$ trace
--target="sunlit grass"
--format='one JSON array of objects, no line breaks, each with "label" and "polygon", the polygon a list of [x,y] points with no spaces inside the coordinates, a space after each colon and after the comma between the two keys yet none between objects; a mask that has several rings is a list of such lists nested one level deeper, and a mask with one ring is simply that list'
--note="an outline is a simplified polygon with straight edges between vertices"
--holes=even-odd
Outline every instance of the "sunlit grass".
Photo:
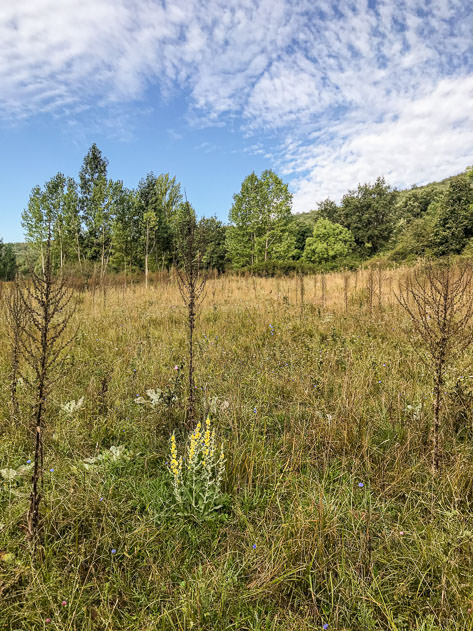
[{"label": "sunlit grass", "polygon": [[[181,454],[188,434],[183,425],[185,402],[176,383],[176,369],[186,358],[185,312],[174,280],[152,284],[147,291],[141,285],[80,294],[76,322],[81,327],[69,352],[68,370],[51,396],[49,434],[45,439],[44,562],[35,569],[31,564],[24,530],[29,488],[28,475],[0,482],[0,629],[129,630],[305,630],[326,628],[341,630],[473,630],[473,448],[471,355],[463,358],[448,376],[442,467],[434,482],[430,472],[431,382],[405,333],[408,323],[392,296],[401,272],[383,272],[381,306],[375,293],[370,312],[367,271],[350,275],[347,311],[342,273],[327,276],[325,306],[322,302],[320,278],[306,277],[302,310],[298,279],[210,278],[196,333],[198,405],[202,423],[209,411],[219,437],[224,440],[226,465],[222,491],[230,497],[221,518],[202,525],[175,515],[168,443],[173,431]],[[24,425],[13,425],[9,419],[8,351],[4,324],[0,325],[1,415],[0,468],[17,470],[31,458],[31,440],[27,430],[28,404],[23,389],[19,389]],[[180,392],[176,400],[155,407],[134,402],[150,388]],[[83,404],[70,412],[60,406],[83,397]]]}]

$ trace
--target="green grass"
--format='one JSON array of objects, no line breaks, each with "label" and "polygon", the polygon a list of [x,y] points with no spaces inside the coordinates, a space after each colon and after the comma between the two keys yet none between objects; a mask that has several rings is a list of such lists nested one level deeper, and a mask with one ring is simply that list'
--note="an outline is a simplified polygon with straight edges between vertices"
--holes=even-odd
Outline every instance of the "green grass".
[{"label": "green grass", "polygon": [[[202,418],[214,398],[214,423],[225,442],[227,464],[223,490],[231,497],[218,519],[200,525],[180,519],[174,511],[170,476],[166,467],[169,437],[174,429],[181,448],[185,401],[154,409],[133,402],[149,388],[174,387],[175,365],[186,359],[185,319],[176,288],[110,292],[105,309],[98,297],[84,296],[76,317],[81,329],[69,351],[68,369],[50,398],[45,445],[43,562],[33,567],[24,529],[29,489],[28,475],[0,485],[0,630],[192,630],[304,631],[328,625],[330,630],[473,630],[473,498],[473,474],[471,353],[451,369],[446,390],[442,468],[435,480],[431,480],[429,433],[431,414],[430,378],[404,332],[408,322],[392,304],[370,314],[352,300],[349,312],[320,309],[309,296],[302,319],[299,306],[276,297],[276,281],[259,281],[255,291],[251,281],[216,281],[199,318],[197,333],[197,381]],[[17,469],[31,457],[32,439],[27,429],[29,397],[21,388],[22,424],[15,426],[10,420],[8,401],[8,353],[5,330],[0,328],[0,468]],[[124,446],[128,457],[86,469],[80,463],[114,446]],[[85,396],[84,407],[68,419],[59,404]]]}]

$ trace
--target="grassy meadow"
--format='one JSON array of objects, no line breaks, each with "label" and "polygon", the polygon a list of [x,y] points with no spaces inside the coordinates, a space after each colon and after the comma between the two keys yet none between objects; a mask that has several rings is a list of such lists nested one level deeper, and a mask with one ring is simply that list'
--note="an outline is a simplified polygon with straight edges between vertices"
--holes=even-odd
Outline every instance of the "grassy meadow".
[{"label": "grassy meadow", "polygon": [[[212,520],[199,523],[176,515],[168,465],[170,436],[174,430],[180,451],[189,432],[184,431],[187,342],[186,313],[175,280],[162,275],[147,288],[140,284],[77,293],[77,309],[69,330],[75,337],[68,349],[66,365],[49,398],[44,441],[43,562],[34,564],[25,534],[25,516],[28,511],[32,449],[30,402],[26,388],[19,384],[20,418],[14,422],[10,408],[10,354],[5,317],[0,319],[0,468],[6,472],[0,480],[0,630],[279,631],[340,630],[443,631],[473,630],[473,390],[472,349],[448,369],[441,440],[441,470],[433,477],[431,470],[432,377],[420,359],[421,348],[412,334],[410,320],[394,299],[403,271],[366,272],[272,279],[230,276],[209,279],[194,333],[198,418],[209,416],[225,449],[224,504]],[[156,407],[135,402],[156,387],[170,395]],[[83,397],[83,405],[66,410],[63,404]]]}]

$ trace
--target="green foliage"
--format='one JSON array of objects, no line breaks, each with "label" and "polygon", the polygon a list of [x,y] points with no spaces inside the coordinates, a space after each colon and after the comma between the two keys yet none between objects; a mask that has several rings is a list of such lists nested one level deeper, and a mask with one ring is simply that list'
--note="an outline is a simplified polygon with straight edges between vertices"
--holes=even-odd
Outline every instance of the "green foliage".
[{"label": "green foliage", "polygon": [[389,254],[389,259],[400,263],[404,261],[409,262],[415,261],[417,258],[427,256],[431,253],[432,243],[432,236],[436,218],[436,207],[434,202],[423,216],[413,220],[403,229],[398,238],[395,246]]},{"label": "green foliage", "polygon": [[450,254],[459,254],[473,236],[473,187],[469,177],[463,176],[450,183],[441,201],[439,211],[432,238],[434,251],[437,256],[442,256]]},{"label": "green foliage", "polygon": [[334,223],[337,223],[339,216],[339,209],[337,205],[334,201],[327,198],[317,204],[317,216],[328,220]]},{"label": "green foliage", "polygon": [[119,270],[126,269],[130,270],[141,265],[141,252],[140,247],[141,233],[140,214],[136,192],[121,186],[117,189],[116,196],[116,202],[111,231],[112,249],[112,265],[114,269]]},{"label": "green foliage", "polygon": [[319,219],[316,223],[313,230],[313,235],[307,239],[303,256],[303,260],[310,263],[319,264],[330,263],[344,259],[353,251],[355,244],[352,233],[346,228],[327,219]]},{"label": "green foliage", "polygon": [[173,257],[175,219],[178,208],[182,201],[181,186],[176,180],[167,173],[156,176],[150,172],[146,177],[139,182],[137,192],[138,213],[141,221],[141,245],[144,257],[151,255],[155,268],[171,265]]},{"label": "green foliage", "polygon": [[271,170],[265,170],[259,179],[254,172],[247,176],[243,182],[239,193],[234,195],[234,203],[229,214],[230,226],[227,231],[227,247],[232,264],[236,268],[274,260],[287,260],[295,257],[297,252],[295,226],[293,222],[291,213],[292,197],[287,185]]},{"label": "green foliage", "polygon": [[79,204],[81,211],[81,217],[86,229],[84,243],[86,256],[91,260],[98,260],[105,248],[105,242],[109,240],[110,218],[107,207],[107,199],[110,193],[110,186],[107,179],[107,172],[108,160],[102,156],[100,150],[94,142],[85,157],[79,175],[80,193]]},{"label": "green foliage", "polygon": [[313,235],[313,228],[315,221],[311,216],[294,215],[293,219],[295,239],[296,254],[295,257],[298,261],[302,256],[304,250],[307,238]]},{"label": "green foliage", "polygon": [[226,256],[226,228],[221,221],[214,217],[207,218],[203,217],[198,223],[197,229],[198,235],[198,247],[200,251],[202,263],[205,268],[218,270],[218,272],[223,272],[225,268]]},{"label": "green foliage", "polygon": [[4,244],[2,239],[0,239],[0,280],[7,281],[11,281],[15,278],[17,267],[16,256],[12,244]]},{"label": "green foliage", "polygon": [[388,241],[394,228],[394,215],[393,210],[397,194],[380,176],[374,184],[359,185],[356,191],[350,191],[343,196],[341,205],[337,213],[337,221],[352,232],[356,245],[367,255],[376,254]]},{"label": "green foliage", "polygon": [[[316,210],[295,215],[291,213],[292,197],[287,185],[270,169],[258,176],[253,172],[245,178],[229,212],[230,225],[226,226],[217,217],[201,218],[196,227],[196,240],[203,267],[223,272],[226,267],[267,275],[294,272],[300,268],[292,262],[301,261],[326,271],[343,266],[352,268],[365,258],[380,255],[396,262],[411,261],[423,255],[440,256],[461,253],[473,239],[472,205],[473,167],[463,174],[424,186],[401,191],[393,190],[381,176],[374,184],[366,183],[344,195],[340,204],[328,198],[318,203]],[[22,216],[26,239],[37,260],[43,265],[43,251],[48,217],[52,219],[54,264],[59,267],[76,264],[82,273],[92,272],[99,260],[102,278],[110,264],[111,270],[129,273],[145,269],[146,285],[150,271],[169,269],[176,257],[179,238],[179,216],[183,198],[180,184],[167,173],[156,175],[149,173],[139,181],[136,190],[126,188],[121,181],[111,181],[107,175],[108,161],[94,142],[84,158],[78,182],[59,172],[42,187],[35,186]],[[343,246],[344,237],[325,232],[314,236],[314,226],[321,219],[349,230],[354,240],[355,248],[349,238]]]}]

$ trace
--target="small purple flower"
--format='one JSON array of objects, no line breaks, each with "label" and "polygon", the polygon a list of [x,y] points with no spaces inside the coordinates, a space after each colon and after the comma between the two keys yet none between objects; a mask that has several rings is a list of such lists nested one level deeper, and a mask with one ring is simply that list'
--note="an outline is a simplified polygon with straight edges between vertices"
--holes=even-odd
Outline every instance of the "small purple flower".
[{"label": "small purple flower", "polygon": [[322,628],[325,630],[328,629],[328,625],[329,627],[328,623],[324,623],[326,624],[323,624]]},{"label": "small purple flower", "polygon": [[175,365],[174,368],[174,370],[179,370],[179,366],[177,365]]},{"label": "small purple flower", "polygon": [[101,498],[100,496],[99,501],[102,502],[104,498],[102,496]]},{"label": "small purple flower", "polygon": [[254,549],[256,549],[256,544],[253,544],[252,547]]},{"label": "small purple flower", "polygon": [[52,473],[53,471],[54,473],[54,468],[51,468],[49,471]]},{"label": "small purple flower", "polygon": [[30,464],[31,463],[31,459],[28,459],[27,462],[27,464]]},{"label": "small purple flower", "polygon": [[363,488],[364,487],[364,483],[363,482],[359,482],[358,485],[359,488]]},{"label": "small purple flower", "polygon": [[112,549],[111,550],[111,554],[114,555],[116,554],[116,549],[114,548]]},{"label": "small purple flower", "polygon": [[381,380],[378,380],[379,385],[381,382]]},{"label": "small purple flower", "polygon": [[255,414],[257,413],[257,409],[255,406],[253,410]]}]

